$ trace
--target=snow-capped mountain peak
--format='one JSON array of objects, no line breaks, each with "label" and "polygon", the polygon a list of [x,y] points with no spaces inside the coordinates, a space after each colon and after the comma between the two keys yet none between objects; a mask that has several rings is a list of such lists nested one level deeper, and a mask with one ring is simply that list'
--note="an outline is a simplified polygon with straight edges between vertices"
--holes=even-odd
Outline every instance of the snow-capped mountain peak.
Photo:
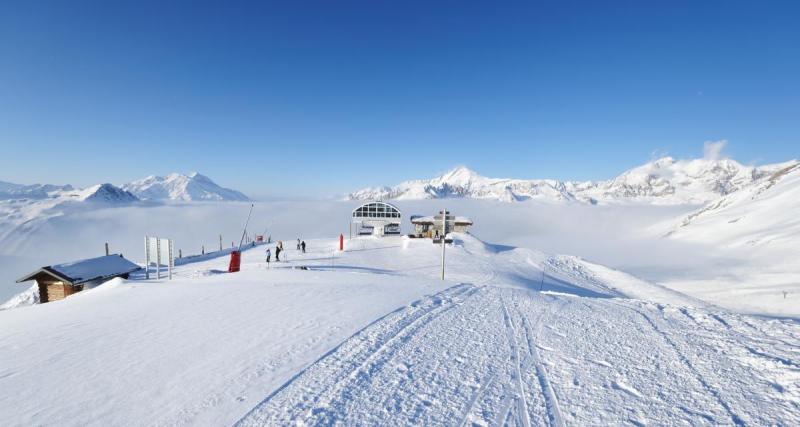
[{"label": "snow-capped mountain peak", "polygon": [[75,195],[76,199],[82,201],[96,202],[115,203],[121,202],[126,203],[137,201],[137,197],[128,191],[127,191],[108,183],[92,186],[82,190],[77,191]]},{"label": "snow-capped mountain peak", "polygon": [[152,175],[123,185],[123,189],[127,190],[144,200],[168,200],[191,201],[246,201],[250,199],[240,192],[219,186],[206,176],[196,172],[186,175],[178,173],[172,173],[164,177]]},{"label": "snow-capped mountain peak", "polygon": [[779,169],[781,165],[769,165],[757,167],[743,165],[733,160],[719,157],[684,160],[678,160],[672,157],[662,157],[626,171],[614,178],[606,181],[562,181],[547,179],[530,180],[516,179],[487,178],[464,166],[459,166],[440,176],[429,180],[417,180],[407,181],[393,187],[372,187],[350,193],[347,198],[356,200],[373,199],[424,199],[454,197],[508,201],[536,200],[561,202],[574,200],[587,203],[628,201],[633,200],[659,204],[702,204],[738,190],[762,179]]},{"label": "snow-capped mountain peak", "polygon": [[463,186],[465,187],[477,182],[485,179],[476,172],[464,166],[458,166],[434,180],[456,186]]}]

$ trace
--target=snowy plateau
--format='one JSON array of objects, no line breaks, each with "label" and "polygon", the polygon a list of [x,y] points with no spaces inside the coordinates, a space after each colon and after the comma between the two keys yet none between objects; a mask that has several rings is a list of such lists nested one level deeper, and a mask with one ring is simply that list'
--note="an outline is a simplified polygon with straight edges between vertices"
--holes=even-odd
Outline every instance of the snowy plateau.
[{"label": "snowy plateau", "polygon": [[[418,180],[351,193],[346,200],[255,202],[248,233],[270,235],[273,243],[245,247],[240,273],[227,273],[229,251],[238,243],[250,204],[241,193],[220,188],[201,175],[151,177],[118,187],[108,184],[77,190],[70,186],[0,184],[0,301],[9,300],[0,308],[0,425],[211,425],[478,425],[797,425],[800,415],[800,250],[795,243],[800,232],[800,162],[753,167],[727,159],[677,160],[663,157],[605,182],[572,182],[484,178],[462,166],[434,180]],[[182,253],[172,280],[147,278],[141,272],[111,281],[58,301],[36,305],[37,289],[13,281],[41,266],[102,255],[104,243],[134,262],[144,263],[144,235],[168,236]],[[360,200],[389,199],[402,211],[405,233],[412,213],[430,215],[444,207],[475,222],[469,233],[454,233],[445,253],[447,280],[440,280],[442,246],[403,236],[349,238],[348,220]],[[265,250],[281,238],[288,245],[279,262],[265,263]],[[296,237],[308,242],[306,254],[294,248]],[[338,251],[338,234],[344,234],[344,251]]]}]

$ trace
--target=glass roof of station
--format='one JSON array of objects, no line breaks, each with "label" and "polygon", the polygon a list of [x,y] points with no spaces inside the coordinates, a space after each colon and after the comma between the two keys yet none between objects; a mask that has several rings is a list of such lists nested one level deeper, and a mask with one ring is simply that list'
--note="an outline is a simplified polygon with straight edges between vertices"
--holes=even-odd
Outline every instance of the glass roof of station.
[{"label": "glass roof of station", "polygon": [[370,202],[356,208],[352,213],[352,218],[370,218],[383,219],[381,218],[389,219],[393,218],[397,219],[401,218],[401,213],[398,208],[390,204],[383,202]]}]

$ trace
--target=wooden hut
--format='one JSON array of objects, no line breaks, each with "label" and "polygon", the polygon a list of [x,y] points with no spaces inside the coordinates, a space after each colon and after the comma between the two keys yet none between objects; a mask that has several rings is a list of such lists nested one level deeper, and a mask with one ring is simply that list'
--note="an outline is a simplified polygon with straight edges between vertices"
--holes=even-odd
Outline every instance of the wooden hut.
[{"label": "wooden hut", "polygon": [[35,280],[39,288],[40,303],[44,303],[63,299],[71,295],[115,277],[128,278],[130,273],[141,268],[118,254],[105,256],[43,267],[17,280],[18,283]]},{"label": "wooden hut", "polygon": [[[411,222],[415,228],[414,236],[422,238],[433,238],[441,234],[442,230],[443,213],[440,210],[439,214],[432,216],[411,216]],[[445,225],[447,233],[454,232],[466,232],[473,223],[468,217],[451,215],[448,210],[444,215],[446,219]]]}]

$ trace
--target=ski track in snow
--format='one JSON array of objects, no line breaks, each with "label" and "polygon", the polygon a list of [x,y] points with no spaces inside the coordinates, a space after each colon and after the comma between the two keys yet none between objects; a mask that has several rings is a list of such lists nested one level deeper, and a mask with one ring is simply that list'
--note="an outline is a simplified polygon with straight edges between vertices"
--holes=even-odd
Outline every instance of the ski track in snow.
[{"label": "ski track in snow", "polygon": [[542,293],[498,283],[504,276],[488,261],[475,263],[483,272],[476,284],[464,283],[427,297],[375,321],[306,368],[268,396],[235,424],[239,426],[278,425],[496,425],[541,426],[632,424],[752,425],[785,424],[800,414],[797,355],[797,335],[781,321],[762,321],[744,316],[689,307],[680,308],[637,300]]},{"label": "ski track in snow", "polygon": [[[625,298],[624,273],[603,271],[574,257],[551,257],[531,251],[491,247],[468,236],[448,250],[448,282],[438,281],[440,249],[420,240],[385,247],[388,240],[352,242],[361,246],[332,259],[324,248],[306,255],[291,253],[292,260],[264,269],[260,251],[245,251],[242,276],[216,276],[226,258],[177,267],[175,283],[149,286],[133,280],[107,290],[97,289],[42,309],[67,311],[73,306],[88,310],[93,299],[124,294],[150,305],[160,300],[155,293],[169,292],[170,298],[191,296],[192,307],[177,306],[151,312],[160,320],[133,327],[137,322],[115,323],[138,349],[164,346],[162,353],[179,350],[169,346],[177,335],[193,331],[195,321],[229,318],[202,324],[217,335],[183,341],[185,347],[212,341],[213,345],[196,347],[208,357],[235,347],[225,359],[206,359],[184,371],[185,355],[159,374],[169,377],[180,394],[164,394],[173,398],[190,396],[162,412],[152,403],[134,419],[129,408],[103,404],[129,398],[129,389],[97,392],[90,401],[100,408],[92,418],[62,403],[49,398],[40,413],[14,414],[6,424],[112,425],[127,419],[147,425],[313,425],[549,426],[586,425],[794,425],[800,417],[800,328],[793,322],[735,314],[713,307]],[[374,296],[325,311],[321,317],[309,315],[344,298],[337,292],[316,300],[311,296],[340,289],[348,283],[366,278],[371,280],[346,292],[345,296],[359,295],[382,281],[391,281],[383,293],[418,285],[414,291],[353,322],[332,320],[364,311],[364,305],[380,301]],[[0,357],[17,369],[0,367],[0,383],[18,386],[13,393],[39,392],[14,379],[18,374],[38,379],[40,368],[2,351],[21,342],[17,336],[0,334]],[[89,364],[90,376],[54,378],[49,387],[106,378],[108,370]],[[76,332],[96,337],[90,341],[72,341],[90,347],[107,334],[101,321]],[[136,378],[158,372],[159,365],[138,366],[128,358]],[[67,339],[78,324],[59,322],[54,339]],[[220,379],[202,383],[212,360]],[[215,281],[225,277],[253,280],[251,285]],[[227,331],[249,330],[241,339],[225,338]],[[173,393],[155,380],[149,392]],[[73,361],[89,358],[70,346]],[[0,408],[13,408],[0,395]],[[77,311],[71,319],[81,319],[86,313]],[[282,280],[271,284],[266,279],[278,276]],[[262,301],[246,296],[255,291]]]}]

